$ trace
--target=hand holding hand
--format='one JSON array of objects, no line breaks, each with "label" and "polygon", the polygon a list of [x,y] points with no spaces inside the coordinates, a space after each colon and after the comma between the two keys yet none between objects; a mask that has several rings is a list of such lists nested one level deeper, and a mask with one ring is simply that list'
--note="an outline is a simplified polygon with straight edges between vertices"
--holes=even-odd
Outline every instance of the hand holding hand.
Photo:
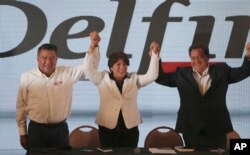
[{"label": "hand holding hand", "polygon": [[154,41],[153,41],[150,46],[149,56],[150,55],[151,57],[152,52],[153,52],[158,55],[159,55],[160,51],[160,48],[158,43]]},{"label": "hand holding hand", "polygon": [[101,39],[98,33],[99,32],[94,31],[90,33],[90,42],[91,40],[90,48],[94,48],[97,47]]}]

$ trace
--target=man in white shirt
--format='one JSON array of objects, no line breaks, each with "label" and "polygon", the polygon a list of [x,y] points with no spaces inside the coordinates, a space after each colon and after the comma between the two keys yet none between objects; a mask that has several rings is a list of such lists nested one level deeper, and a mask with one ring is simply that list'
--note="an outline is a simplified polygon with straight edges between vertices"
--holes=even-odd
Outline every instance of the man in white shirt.
[{"label": "man in white shirt", "polygon": [[[66,120],[70,113],[72,100],[73,84],[80,79],[85,78],[84,67],[83,63],[80,65],[71,67],[61,66],[56,66],[58,55],[56,46],[51,44],[44,44],[39,47],[37,57],[38,67],[25,73],[21,76],[20,85],[18,93],[16,108],[16,118],[20,136],[20,143],[25,149],[38,148],[47,148],[49,147],[64,148],[69,146],[68,138],[69,132]],[[98,51],[98,44],[100,40],[98,33],[91,33],[90,38],[91,44],[89,49]],[[27,117],[28,117],[30,121],[27,131]]]}]

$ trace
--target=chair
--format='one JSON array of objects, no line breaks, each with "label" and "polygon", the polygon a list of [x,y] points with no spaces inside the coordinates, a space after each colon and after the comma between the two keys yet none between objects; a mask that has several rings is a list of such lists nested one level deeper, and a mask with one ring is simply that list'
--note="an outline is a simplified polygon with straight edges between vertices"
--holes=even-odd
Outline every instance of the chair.
[{"label": "chair", "polygon": [[98,147],[102,146],[100,145],[98,129],[94,127],[85,125],[78,127],[71,132],[69,136],[69,141],[70,145],[74,148],[85,147]]},{"label": "chair", "polygon": [[229,149],[230,147],[230,139],[240,139],[240,135],[234,130],[233,131],[226,134],[227,139],[226,144],[226,149]]},{"label": "chair", "polygon": [[149,132],[149,133],[146,137],[144,145],[145,148],[160,147],[168,147],[183,146],[183,141],[180,135],[173,129],[169,127],[165,126],[161,126],[156,128],[155,128]]}]

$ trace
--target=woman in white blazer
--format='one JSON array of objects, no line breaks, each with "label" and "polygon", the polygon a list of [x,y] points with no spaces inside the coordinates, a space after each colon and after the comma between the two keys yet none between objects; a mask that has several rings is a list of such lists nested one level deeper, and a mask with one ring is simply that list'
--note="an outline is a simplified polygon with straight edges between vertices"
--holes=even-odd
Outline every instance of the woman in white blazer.
[{"label": "woman in white blazer", "polygon": [[138,107],[137,100],[138,90],[142,87],[154,81],[158,77],[159,59],[159,46],[156,42],[152,42],[150,49],[150,53],[151,57],[150,64],[147,73],[143,75],[141,75],[134,73],[128,73],[127,68],[129,65],[129,60],[126,54],[122,52],[118,53],[112,53],[109,58],[108,62],[108,66],[111,72],[107,71],[98,72],[94,66],[99,63],[100,56],[98,47],[90,47],[85,58],[85,73],[89,78],[98,88],[100,96],[100,104],[96,119],[99,129],[99,134],[100,140],[102,147],[137,147],[139,135],[138,125],[142,123],[142,121]]}]

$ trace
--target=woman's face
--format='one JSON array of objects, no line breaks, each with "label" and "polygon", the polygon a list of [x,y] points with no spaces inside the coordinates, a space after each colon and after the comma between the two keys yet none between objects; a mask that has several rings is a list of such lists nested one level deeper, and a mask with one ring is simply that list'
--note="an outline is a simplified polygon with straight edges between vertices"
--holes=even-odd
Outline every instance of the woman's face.
[{"label": "woman's face", "polygon": [[115,63],[114,64],[111,68],[111,70],[113,73],[114,78],[118,81],[120,81],[124,79],[124,78],[127,74],[127,65],[124,61],[123,59],[117,59],[119,60]]}]

